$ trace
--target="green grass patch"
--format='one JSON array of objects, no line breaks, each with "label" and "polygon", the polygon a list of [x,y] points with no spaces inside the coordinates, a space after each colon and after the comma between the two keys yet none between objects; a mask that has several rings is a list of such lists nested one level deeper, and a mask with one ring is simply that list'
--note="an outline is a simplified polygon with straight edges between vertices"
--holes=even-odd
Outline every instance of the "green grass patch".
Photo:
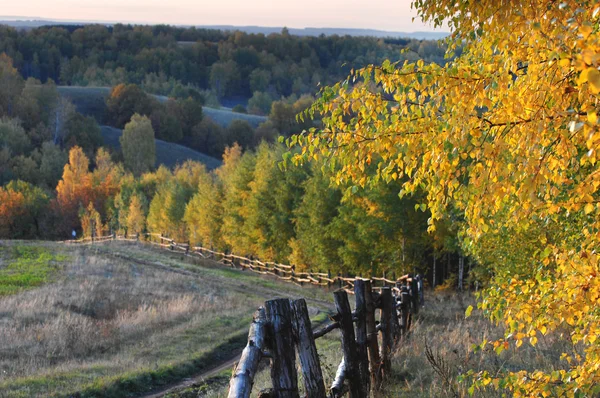
[{"label": "green grass patch", "polygon": [[7,266],[0,268],[0,296],[14,294],[22,290],[39,286],[50,281],[58,270],[61,263],[67,260],[67,256],[60,254],[55,254],[44,248],[31,246],[13,246],[6,248],[0,248],[3,257],[8,257],[7,262]]},{"label": "green grass patch", "polygon": [[161,366],[154,369],[143,369],[105,378],[99,378],[89,385],[80,390],[81,397],[126,397],[136,394],[147,392],[201,372],[209,368],[210,364],[216,363],[229,358],[245,346],[247,339],[247,332],[240,332],[230,338],[207,353],[196,356],[189,360]]},{"label": "green grass patch", "polygon": [[[186,359],[151,367],[137,369],[113,374],[111,368],[103,365],[93,366],[68,372],[55,373],[12,380],[0,384],[1,397],[28,397],[37,396],[68,397],[77,396],[83,398],[108,397],[121,398],[134,396],[150,392],[202,372],[209,369],[211,365],[229,359],[243,348],[247,341],[247,330],[229,336],[226,340],[209,351],[196,354]],[[73,385],[80,385],[77,392],[73,391]]]}]

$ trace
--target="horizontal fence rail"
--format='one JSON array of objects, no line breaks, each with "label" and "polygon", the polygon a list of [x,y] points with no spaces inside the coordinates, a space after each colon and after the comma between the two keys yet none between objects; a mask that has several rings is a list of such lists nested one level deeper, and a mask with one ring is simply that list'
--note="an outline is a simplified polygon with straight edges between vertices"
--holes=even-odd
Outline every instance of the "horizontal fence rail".
[{"label": "horizontal fence rail", "polygon": [[301,285],[307,284],[325,287],[336,287],[344,290],[350,294],[354,294],[355,280],[371,281],[373,290],[378,291],[385,287],[393,287],[395,294],[400,294],[399,286],[403,284],[420,284],[419,279],[408,274],[398,278],[392,273],[393,279],[386,278],[386,276],[372,276],[368,278],[360,278],[337,275],[332,275],[331,272],[305,271],[296,272],[295,266],[260,260],[218,251],[200,246],[193,246],[188,243],[181,243],[160,234],[150,233],[122,235],[113,234],[104,236],[62,241],[66,244],[92,244],[113,241],[119,241],[138,242],[148,244],[174,252],[178,252],[188,256],[193,256],[204,259],[209,259],[227,266],[249,270],[254,273],[273,276],[280,280]]}]

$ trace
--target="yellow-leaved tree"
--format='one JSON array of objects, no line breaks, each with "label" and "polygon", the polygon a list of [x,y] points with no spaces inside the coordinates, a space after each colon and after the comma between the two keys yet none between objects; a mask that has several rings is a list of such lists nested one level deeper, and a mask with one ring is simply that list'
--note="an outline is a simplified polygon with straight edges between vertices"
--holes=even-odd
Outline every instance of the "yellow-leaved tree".
[{"label": "yellow-leaved tree", "polygon": [[474,389],[488,384],[508,389],[513,396],[595,396],[600,393],[600,275],[599,262],[600,222],[600,128],[598,123],[600,83],[600,4],[596,1],[513,0],[509,1],[413,0],[421,18],[438,26],[448,23],[453,33],[448,40],[448,62],[444,65],[422,62],[386,63],[353,71],[346,81],[324,89],[307,115],[321,114],[325,127],[290,138],[288,145],[300,144],[303,150],[291,157],[299,164],[315,157],[329,163],[339,183],[366,187],[381,180],[403,180],[402,196],[423,188],[427,193],[426,205],[431,211],[430,227],[432,231],[450,208],[463,214],[463,248],[489,270],[491,279],[478,304],[485,314],[506,326],[505,338],[493,343],[497,352],[511,345],[536,344],[541,335],[562,333],[570,342],[553,370],[508,370],[501,375],[474,374]]},{"label": "yellow-leaved tree", "polygon": [[137,194],[133,194],[131,197],[128,214],[127,215],[127,230],[128,234],[139,234],[143,232],[145,225],[146,218],[143,210],[141,200]]}]

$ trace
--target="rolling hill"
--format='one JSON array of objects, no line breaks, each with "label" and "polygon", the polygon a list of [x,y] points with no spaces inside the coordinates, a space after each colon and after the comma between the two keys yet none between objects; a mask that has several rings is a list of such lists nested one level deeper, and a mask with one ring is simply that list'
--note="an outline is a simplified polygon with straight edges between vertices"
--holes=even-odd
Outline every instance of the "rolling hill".
[{"label": "rolling hill", "polygon": [[[187,160],[197,161],[204,164],[208,170],[218,168],[222,162],[218,159],[178,144],[167,142],[162,140],[156,139],[156,168],[161,164],[173,169],[176,165],[184,163]],[[105,145],[109,146],[116,149],[120,149],[120,143],[119,139],[122,134],[122,130],[108,126],[101,126],[102,135]]]},{"label": "rolling hill", "polygon": [[[58,86],[57,89],[62,96],[71,100],[76,107],[78,112],[95,118],[101,123],[104,118],[105,101],[110,92],[111,87],[93,87],[71,86]],[[228,108],[224,108],[218,109],[204,106],[203,109],[204,115],[210,118],[223,127],[227,127],[233,120],[241,119],[246,121],[254,128],[268,119],[263,116],[237,113]],[[152,95],[158,100],[162,102],[167,101],[168,97],[157,95]]]},{"label": "rolling hill", "polygon": [[[101,124],[104,119],[106,98],[110,93],[111,87],[58,86],[57,88],[60,95],[70,100],[75,106],[78,112],[93,117]],[[156,166],[163,164],[171,168],[188,160],[198,161],[205,164],[208,170],[220,167],[221,160],[181,145],[156,139]],[[204,115],[223,127],[227,127],[233,120],[239,119],[247,121],[254,128],[266,120],[266,117],[232,112],[229,108],[217,109],[203,106]],[[105,144],[113,148],[120,148],[119,138],[123,130],[108,126],[102,125],[101,130],[103,138]],[[162,102],[167,101],[168,97],[155,95],[153,96]]]},{"label": "rolling hill", "polygon": [[332,308],[331,300],[324,289],[301,287],[223,266],[209,260],[190,260],[165,251],[135,244],[117,242],[80,246],[46,242],[0,241],[0,271],[9,266],[12,279],[0,274],[0,289],[17,279],[22,282],[17,289],[0,292],[0,397],[140,397],[152,391],[215,368],[239,355],[246,342],[252,314],[265,300],[278,297],[306,297],[316,320],[324,320],[326,312]]}]

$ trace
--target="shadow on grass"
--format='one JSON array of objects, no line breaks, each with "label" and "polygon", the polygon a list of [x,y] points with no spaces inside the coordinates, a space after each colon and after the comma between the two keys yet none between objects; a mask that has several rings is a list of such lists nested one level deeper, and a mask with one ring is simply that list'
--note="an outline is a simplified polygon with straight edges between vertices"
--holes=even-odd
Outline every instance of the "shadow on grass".
[{"label": "shadow on grass", "polygon": [[64,395],[64,397],[82,398],[93,397],[111,397],[115,398],[137,396],[151,392],[207,370],[232,357],[243,349],[247,341],[247,332],[243,331],[233,336],[213,349],[208,353],[203,354],[188,361],[162,366],[158,368],[125,373],[118,376],[98,379],[75,394]]}]

